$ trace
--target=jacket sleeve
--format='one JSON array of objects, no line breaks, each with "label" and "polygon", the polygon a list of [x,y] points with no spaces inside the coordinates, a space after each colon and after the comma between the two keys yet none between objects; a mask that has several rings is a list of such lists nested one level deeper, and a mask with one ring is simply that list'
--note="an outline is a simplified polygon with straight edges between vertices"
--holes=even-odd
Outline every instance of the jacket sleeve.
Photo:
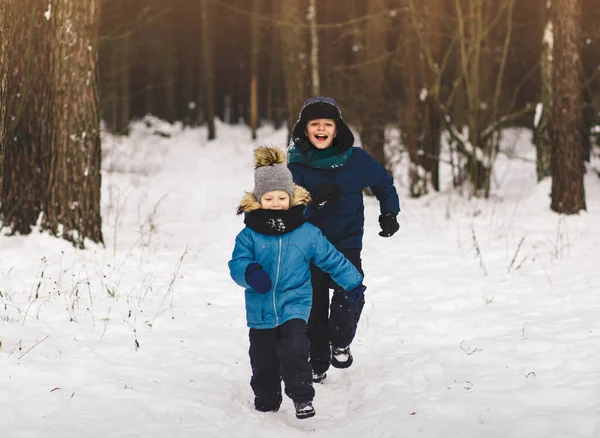
[{"label": "jacket sleeve", "polygon": [[388,174],[387,170],[366,152],[361,150],[364,155],[365,170],[363,174],[367,176],[367,180],[365,185],[369,187],[379,202],[380,204],[380,210],[382,214],[389,213],[398,213],[400,210],[400,201],[396,189],[394,185],[392,176]]},{"label": "jacket sleeve", "polygon": [[304,187],[304,179],[302,173],[298,171],[298,169],[296,165],[292,164],[288,164],[287,166],[290,171],[292,175],[293,182],[298,185]]},{"label": "jacket sleeve", "polygon": [[250,263],[254,262],[253,243],[250,235],[243,230],[241,231],[236,238],[232,258],[228,264],[231,278],[240,286],[244,287],[246,289],[250,289],[250,287],[246,281],[245,276],[246,269]]},{"label": "jacket sleeve", "polygon": [[323,235],[319,229],[315,227],[316,240],[314,256],[312,262],[321,269],[330,274],[334,281],[346,290],[350,290],[358,286],[363,281],[363,276],[352,263],[345,258],[343,254],[336,249]]}]

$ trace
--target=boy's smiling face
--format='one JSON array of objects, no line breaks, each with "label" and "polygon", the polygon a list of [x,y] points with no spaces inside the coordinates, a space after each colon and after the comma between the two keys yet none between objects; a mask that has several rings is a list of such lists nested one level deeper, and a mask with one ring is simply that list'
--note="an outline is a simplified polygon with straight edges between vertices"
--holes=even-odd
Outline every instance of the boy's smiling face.
[{"label": "boy's smiling face", "polygon": [[275,191],[271,191],[264,194],[263,195],[260,200],[260,203],[263,209],[274,210],[288,210],[290,205],[290,198],[288,192],[282,191],[277,190]]},{"label": "boy's smiling face", "polygon": [[307,122],[305,130],[305,134],[313,146],[318,149],[326,149],[331,146],[336,134],[336,125],[334,119],[314,119]]}]

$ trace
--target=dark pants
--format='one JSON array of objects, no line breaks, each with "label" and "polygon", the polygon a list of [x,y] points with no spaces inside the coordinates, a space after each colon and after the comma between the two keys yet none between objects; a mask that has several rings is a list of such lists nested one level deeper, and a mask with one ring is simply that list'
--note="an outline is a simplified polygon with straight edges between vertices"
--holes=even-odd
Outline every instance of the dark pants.
[{"label": "dark pants", "polygon": [[[363,296],[353,304],[344,298],[344,290],[331,279],[330,275],[315,266],[311,266],[311,278],[313,290],[313,301],[308,326],[308,336],[310,340],[310,362],[315,373],[323,373],[330,367],[331,352],[330,346],[341,348],[349,346],[353,340],[356,333],[357,325],[365,302]],[[349,261],[363,274],[359,249],[351,248],[340,250]],[[329,290],[331,286],[334,290],[330,304],[329,297]]]},{"label": "dark pants", "polygon": [[277,410],[282,402],[281,387],[281,379],[285,383],[285,394],[296,402],[312,401],[315,393],[312,383],[311,367],[308,361],[309,353],[309,343],[306,323],[300,319],[293,319],[274,329],[249,329],[250,348],[249,352],[252,371],[251,386],[255,395],[255,407],[261,411]]}]

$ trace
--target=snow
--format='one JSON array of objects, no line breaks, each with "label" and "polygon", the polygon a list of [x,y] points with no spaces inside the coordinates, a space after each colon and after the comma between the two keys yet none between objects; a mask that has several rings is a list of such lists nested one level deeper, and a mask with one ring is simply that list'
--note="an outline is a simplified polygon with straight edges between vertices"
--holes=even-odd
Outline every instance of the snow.
[{"label": "snow", "polygon": [[[400,232],[388,240],[378,236],[378,205],[372,197],[366,200],[365,242],[363,256],[367,301],[353,347],[354,365],[346,370],[331,369],[325,382],[316,385],[315,418],[297,421],[287,397],[278,413],[259,413],[253,410],[243,292],[229,277],[227,264],[243,219],[234,213],[241,196],[253,186],[252,149],[261,144],[284,146],[287,132],[263,126],[255,143],[248,128],[217,124],[217,141],[206,142],[206,129],[181,129],[150,118],[134,125],[129,138],[103,137],[102,211],[105,246],[90,244],[84,252],[38,231],[27,237],[0,235],[0,434],[3,438],[48,437],[366,437],[555,438],[600,437],[600,279],[597,273],[600,238],[600,178],[592,171],[585,178],[588,211],[568,218],[549,211],[551,181],[535,182],[535,154],[530,131],[505,131],[501,146],[511,154],[499,154],[490,200],[464,199],[449,189],[418,199],[409,199],[399,178],[402,207]],[[408,173],[405,164],[396,173]]]},{"label": "snow", "polygon": [[47,21],[49,21],[51,17],[51,11],[52,7],[51,0],[50,0],[48,4],[48,8],[46,12],[44,12],[44,16]]},{"label": "snow", "polygon": [[535,112],[533,126],[537,129],[541,120],[541,118],[543,111],[543,104],[540,102],[536,104],[535,108]]},{"label": "snow", "polygon": [[550,51],[549,54],[551,60],[552,58],[552,52],[554,45],[554,30],[552,21],[549,20],[546,24],[545,29],[544,27],[543,41],[544,45],[546,45]]}]

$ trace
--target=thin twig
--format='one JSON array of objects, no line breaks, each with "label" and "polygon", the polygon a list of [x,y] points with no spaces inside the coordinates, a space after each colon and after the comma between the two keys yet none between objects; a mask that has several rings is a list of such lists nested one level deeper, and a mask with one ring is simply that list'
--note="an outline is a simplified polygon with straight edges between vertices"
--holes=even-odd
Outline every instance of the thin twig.
[{"label": "thin twig", "polygon": [[522,245],[525,240],[525,237],[522,237],[517,247],[514,255],[508,268],[508,272],[510,272],[512,267],[514,264],[516,260],[520,249]]},{"label": "thin twig", "polygon": [[20,359],[23,357],[33,349],[44,341],[49,338],[49,335],[47,335],[47,336],[39,341],[27,350],[20,356],[17,358]]},{"label": "thin twig", "polygon": [[481,251],[477,241],[475,233],[474,228],[471,228],[473,241],[475,250],[478,257],[480,261],[480,266],[483,270],[485,275],[487,276],[488,274],[487,270],[486,270]]}]

